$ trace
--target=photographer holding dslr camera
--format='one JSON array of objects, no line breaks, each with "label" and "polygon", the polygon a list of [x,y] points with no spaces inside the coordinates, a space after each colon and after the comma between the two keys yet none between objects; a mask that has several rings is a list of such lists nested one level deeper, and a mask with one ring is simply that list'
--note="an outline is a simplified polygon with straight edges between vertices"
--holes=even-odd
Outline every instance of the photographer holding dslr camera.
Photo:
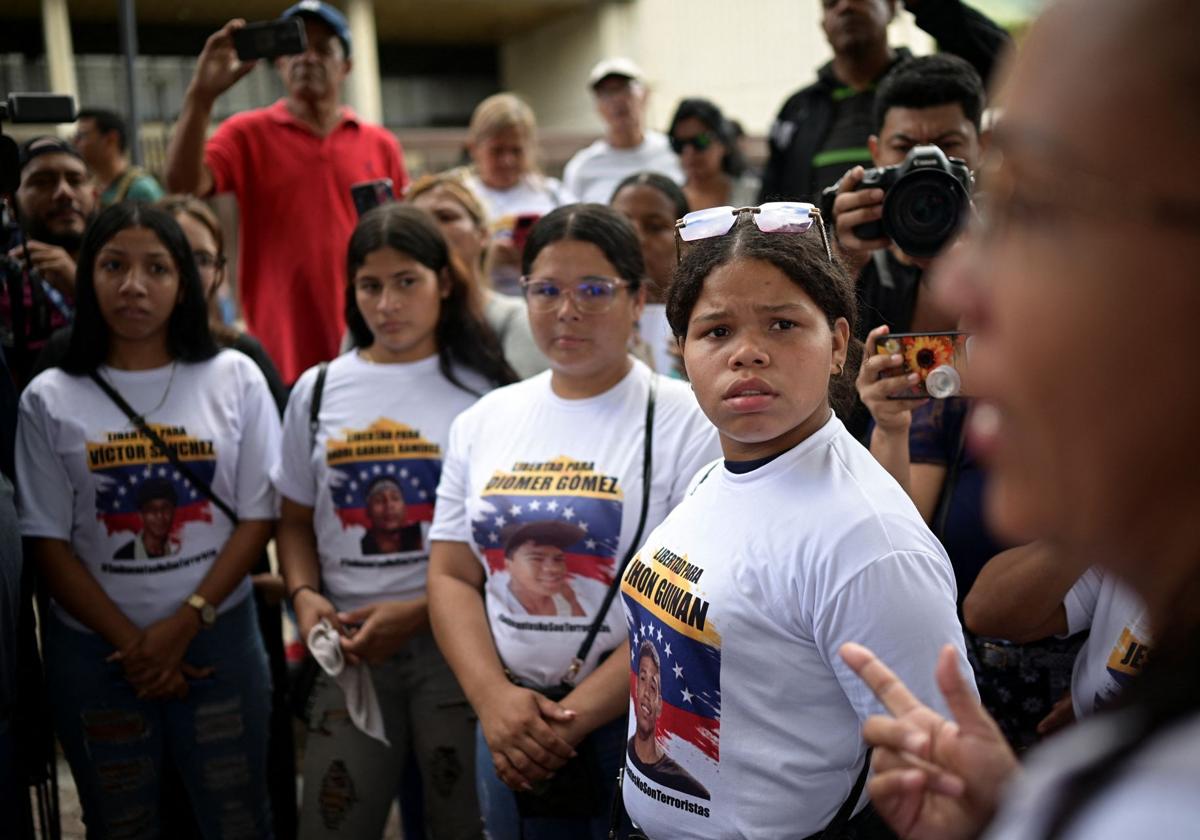
[{"label": "photographer holding dslr camera", "polygon": [[856,276],[860,306],[858,328],[860,340],[873,328],[885,324],[894,332],[953,330],[955,320],[937,308],[922,281],[925,267],[957,233],[970,208],[971,171],[981,158],[981,118],[986,98],[980,77],[968,63],[954,56],[939,54],[912,59],[893,70],[877,88],[874,114],[877,133],[867,141],[876,169],[853,168],[822,194],[823,209],[835,222],[835,247],[851,275]]}]

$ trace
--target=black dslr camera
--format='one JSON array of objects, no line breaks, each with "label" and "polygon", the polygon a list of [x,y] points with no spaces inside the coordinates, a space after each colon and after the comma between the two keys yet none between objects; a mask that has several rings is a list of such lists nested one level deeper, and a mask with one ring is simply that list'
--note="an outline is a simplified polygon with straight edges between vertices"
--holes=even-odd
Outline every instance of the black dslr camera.
[{"label": "black dslr camera", "polygon": [[969,209],[973,178],[965,162],[957,158],[950,158],[937,146],[925,145],[912,148],[902,164],[868,169],[855,190],[877,188],[885,190],[881,220],[855,226],[854,234],[864,241],[888,237],[905,253],[911,256],[926,258],[936,256],[962,226]]}]

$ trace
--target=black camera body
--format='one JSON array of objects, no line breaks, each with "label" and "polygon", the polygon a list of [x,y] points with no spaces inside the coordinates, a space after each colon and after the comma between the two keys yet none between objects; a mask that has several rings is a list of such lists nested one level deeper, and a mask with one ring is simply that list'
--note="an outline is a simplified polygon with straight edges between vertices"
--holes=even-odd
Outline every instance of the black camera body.
[{"label": "black camera body", "polygon": [[947,157],[938,146],[925,145],[912,148],[902,164],[868,169],[855,190],[878,188],[885,191],[881,220],[857,225],[852,231],[863,241],[889,237],[905,254],[925,258],[936,256],[961,227],[969,211],[973,177],[966,163],[960,159]]}]

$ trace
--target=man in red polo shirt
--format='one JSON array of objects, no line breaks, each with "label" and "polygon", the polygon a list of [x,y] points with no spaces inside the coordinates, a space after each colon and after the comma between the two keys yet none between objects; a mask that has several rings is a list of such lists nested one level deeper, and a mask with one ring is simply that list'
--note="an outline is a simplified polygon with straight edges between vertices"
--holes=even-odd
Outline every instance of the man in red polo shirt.
[{"label": "man in red polo shirt", "polygon": [[341,100],[341,86],[351,68],[349,26],[340,12],[320,0],[304,0],[285,11],[283,17],[300,16],[305,26],[308,46],[306,52],[276,60],[288,94],[272,106],[234,115],[221,124],[206,144],[205,139],[215,99],[254,68],[255,62],[238,61],[231,34],[246,23],[235,19],[209,37],[197,63],[168,152],[166,180],[170,191],[205,195],[230,191],[236,195],[240,212],[238,283],[243,314],[249,331],[260,339],[289,384],[307,368],[336,355],[344,328],[345,249],[358,218],[348,190],[353,183],[390,177],[399,196],[409,183],[398,140],[383,127],[364,123]]}]

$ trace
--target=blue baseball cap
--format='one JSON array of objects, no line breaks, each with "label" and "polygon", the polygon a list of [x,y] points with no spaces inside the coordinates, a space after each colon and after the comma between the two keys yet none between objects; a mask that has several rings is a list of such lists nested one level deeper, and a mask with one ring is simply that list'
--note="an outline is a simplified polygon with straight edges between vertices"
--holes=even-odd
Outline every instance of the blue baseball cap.
[{"label": "blue baseball cap", "polygon": [[284,19],[298,16],[313,18],[327,25],[342,42],[348,58],[351,53],[351,37],[349,25],[347,19],[337,8],[320,0],[302,0],[289,8],[280,17]]}]

